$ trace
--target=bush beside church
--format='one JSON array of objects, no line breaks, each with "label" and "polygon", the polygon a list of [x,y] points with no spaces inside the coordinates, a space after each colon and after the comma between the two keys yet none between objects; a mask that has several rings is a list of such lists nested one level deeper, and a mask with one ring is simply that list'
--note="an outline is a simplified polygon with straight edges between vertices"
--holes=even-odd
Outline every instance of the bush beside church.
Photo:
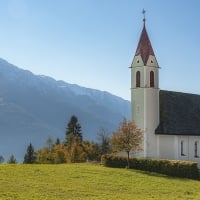
[{"label": "bush beside church", "polygon": [[[155,172],[175,177],[189,178],[194,179],[199,179],[199,170],[197,164],[198,163],[186,161],[172,160],[159,160],[155,159],[135,158],[131,158],[130,161],[130,167],[131,169],[135,169],[152,172]],[[124,168],[127,166],[127,158],[125,157],[121,157],[113,155],[103,155],[101,160],[103,165],[107,167]]]}]

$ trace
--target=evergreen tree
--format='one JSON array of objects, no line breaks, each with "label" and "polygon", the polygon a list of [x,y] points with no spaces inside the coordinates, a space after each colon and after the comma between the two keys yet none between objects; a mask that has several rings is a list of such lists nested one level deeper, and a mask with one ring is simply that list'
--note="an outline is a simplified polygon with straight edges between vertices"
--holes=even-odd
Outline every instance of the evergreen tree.
[{"label": "evergreen tree", "polygon": [[57,138],[55,144],[56,145],[60,145],[61,143],[59,138]]},{"label": "evergreen tree", "polygon": [[78,122],[78,120],[76,116],[74,115],[73,115],[70,120],[67,126],[66,131],[66,144],[70,146],[71,146],[71,144],[75,141],[81,144],[82,142],[82,137],[81,126]]},{"label": "evergreen tree", "polygon": [[34,148],[31,143],[30,143],[28,147],[27,146],[27,151],[24,157],[24,162],[22,163],[27,164],[31,164],[35,163],[36,159],[36,154],[34,150]]},{"label": "evergreen tree", "polygon": [[13,153],[9,158],[7,163],[10,164],[16,164],[17,162],[17,161],[14,156]]},{"label": "evergreen tree", "polygon": [[67,150],[67,161],[70,162],[81,162],[86,160],[86,154],[84,151],[83,145],[83,141],[81,129],[81,125],[78,122],[78,121],[77,117],[73,115],[70,120],[67,126],[66,131],[66,138],[65,143]]},{"label": "evergreen tree", "polygon": [[0,156],[0,163],[3,163],[4,162],[4,158],[1,154]]}]

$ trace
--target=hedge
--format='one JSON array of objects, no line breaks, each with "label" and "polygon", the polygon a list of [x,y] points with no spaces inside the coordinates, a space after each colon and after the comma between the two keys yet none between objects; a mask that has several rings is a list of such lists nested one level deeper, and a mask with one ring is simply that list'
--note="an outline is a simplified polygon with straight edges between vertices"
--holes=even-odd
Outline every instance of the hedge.
[{"label": "hedge", "polygon": [[[170,160],[165,160],[161,159],[157,160],[155,159],[135,158],[131,158],[130,161],[130,168],[133,169],[143,170],[144,171],[155,172],[175,177],[179,177],[195,179],[199,179],[199,170],[197,164],[198,163],[188,161]],[[127,166],[127,158],[125,157],[121,157],[113,155],[103,155],[101,159],[102,165],[107,166],[105,167],[124,168]]]}]

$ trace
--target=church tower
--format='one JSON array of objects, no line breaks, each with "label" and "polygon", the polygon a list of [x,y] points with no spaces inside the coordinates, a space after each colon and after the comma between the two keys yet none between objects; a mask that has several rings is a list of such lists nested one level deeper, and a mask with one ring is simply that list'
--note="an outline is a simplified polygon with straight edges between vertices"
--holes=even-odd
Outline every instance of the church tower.
[{"label": "church tower", "polygon": [[[146,20],[144,15],[143,23],[143,27],[138,45],[131,66],[131,99],[132,119],[136,124],[144,133],[143,144],[143,151],[141,156],[147,157],[154,158],[158,157],[157,142],[157,138],[155,134],[155,130],[159,124],[159,68],[153,49],[146,30]],[[143,15],[145,12],[143,9]]]}]

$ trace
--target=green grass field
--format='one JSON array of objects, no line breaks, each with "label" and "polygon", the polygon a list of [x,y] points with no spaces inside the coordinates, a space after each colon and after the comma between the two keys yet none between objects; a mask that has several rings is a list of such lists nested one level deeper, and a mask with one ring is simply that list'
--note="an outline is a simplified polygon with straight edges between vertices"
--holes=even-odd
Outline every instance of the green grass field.
[{"label": "green grass field", "polygon": [[32,199],[37,200],[68,199],[112,199],[116,200],[121,199],[130,200],[137,199],[135,200],[156,199],[162,200],[177,199],[183,200],[186,199],[200,199],[200,182],[192,180],[186,179],[173,178],[161,175],[132,170],[107,168],[99,165],[87,164],[77,164],[55,165],[24,165],[20,164],[16,165],[1,164],[0,167],[0,200],[21,199],[31,200]]}]

